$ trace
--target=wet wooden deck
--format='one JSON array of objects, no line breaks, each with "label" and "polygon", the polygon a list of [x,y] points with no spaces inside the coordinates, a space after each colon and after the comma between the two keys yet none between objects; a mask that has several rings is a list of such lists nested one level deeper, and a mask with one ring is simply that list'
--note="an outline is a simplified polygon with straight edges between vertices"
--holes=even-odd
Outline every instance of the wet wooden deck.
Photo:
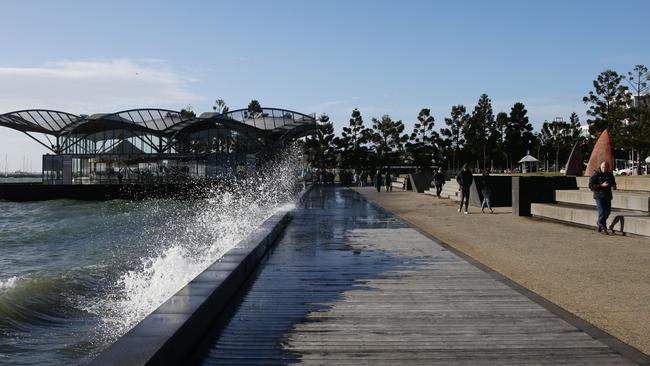
[{"label": "wet wooden deck", "polygon": [[195,361],[204,365],[291,364],[405,365],[412,364],[441,365],[629,365],[634,363],[528,298],[399,221],[389,213],[370,204],[353,191],[336,188],[314,188],[282,237],[256,275],[229,312],[206,340],[206,345]]}]

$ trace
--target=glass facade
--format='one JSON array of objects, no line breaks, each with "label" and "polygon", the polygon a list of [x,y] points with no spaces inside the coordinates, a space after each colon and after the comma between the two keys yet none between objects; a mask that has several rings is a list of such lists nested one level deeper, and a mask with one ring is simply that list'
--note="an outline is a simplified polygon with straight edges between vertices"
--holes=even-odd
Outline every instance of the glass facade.
[{"label": "glass facade", "polygon": [[[206,112],[198,116],[191,111],[174,111],[162,109],[132,109],[108,114],[78,115],[58,111],[41,109],[17,111],[0,115],[0,126],[10,128],[22,132],[52,152],[43,157],[43,181],[47,184],[92,184],[177,182],[189,179],[215,179],[227,174],[242,173],[255,168],[258,160],[276,147],[311,133],[317,129],[316,116],[275,108],[256,108],[251,110],[241,109],[222,113]],[[35,133],[45,138],[37,139]]]},{"label": "glass facade", "polygon": [[[188,127],[186,131],[181,130],[171,138],[160,137],[143,131],[136,131],[125,129],[111,129],[88,134],[73,133],[69,135],[59,155],[44,155],[43,160],[43,179],[46,184],[96,184],[176,182],[190,179],[214,179],[225,174],[247,171],[255,167],[257,153],[261,150],[261,145],[255,136],[232,130],[218,124],[205,125],[201,128]],[[64,160],[69,160],[70,178],[66,179]]]}]

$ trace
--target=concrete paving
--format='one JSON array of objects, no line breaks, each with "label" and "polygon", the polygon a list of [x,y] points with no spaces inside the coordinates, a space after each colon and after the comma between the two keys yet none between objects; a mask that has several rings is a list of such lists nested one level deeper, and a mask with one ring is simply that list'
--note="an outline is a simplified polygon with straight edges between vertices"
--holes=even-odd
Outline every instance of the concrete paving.
[{"label": "concrete paving", "polygon": [[470,215],[462,215],[457,212],[457,203],[411,192],[378,193],[371,189],[356,189],[370,200],[389,210],[408,222],[544,298],[581,318],[645,353],[650,355],[650,250],[650,239],[630,236],[605,236],[588,229],[529,218],[511,216],[510,209],[498,208],[495,214],[481,214],[479,209],[470,207]]},{"label": "concrete paving", "polygon": [[[625,352],[607,345],[604,337],[593,337],[524,295],[507,281],[485,270],[400,221],[391,213],[371,204],[352,190],[333,187],[315,187],[306,197],[304,206],[295,212],[293,220],[247,288],[243,289],[226,316],[216,324],[193,362],[200,364],[293,364],[405,365],[409,364],[450,365],[504,364],[513,365],[631,365],[635,359]],[[401,197],[423,202],[433,200],[425,196],[402,191],[377,195]],[[372,197],[372,188],[359,190]]]}]

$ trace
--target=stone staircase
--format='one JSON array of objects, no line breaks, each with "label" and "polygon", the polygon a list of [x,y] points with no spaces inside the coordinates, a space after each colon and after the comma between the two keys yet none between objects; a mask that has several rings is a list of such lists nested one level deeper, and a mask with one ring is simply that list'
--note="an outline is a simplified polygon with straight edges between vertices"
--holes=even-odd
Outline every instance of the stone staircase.
[{"label": "stone staircase", "polygon": [[394,191],[395,190],[402,190],[406,191],[407,185],[406,180],[409,178],[403,177],[393,177],[391,180],[391,185]]},{"label": "stone staircase", "polygon": [[[460,201],[459,185],[454,178],[449,180],[447,180],[441,192],[441,198],[450,199],[454,201]],[[436,190],[434,186],[424,192],[424,193],[429,195],[436,196]]]},{"label": "stone staircase", "polygon": [[[628,233],[650,237],[650,179],[644,178],[635,178],[617,177],[617,190],[613,192],[612,211],[607,223],[617,232]],[[588,177],[576,177],[578,190],[555,190],[555,197],[556,203],[531,203],[531,212],[533,216],[574,224],[596,227],[597,213],[593,194],[588,187]]]}]

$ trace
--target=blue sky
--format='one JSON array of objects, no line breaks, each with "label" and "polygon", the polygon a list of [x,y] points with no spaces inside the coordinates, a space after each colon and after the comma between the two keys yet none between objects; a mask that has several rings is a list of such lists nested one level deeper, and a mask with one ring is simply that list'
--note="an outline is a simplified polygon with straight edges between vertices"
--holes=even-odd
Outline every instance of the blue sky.
[{"label": "blue sky", "polygon": [[[609,68],[625,73],[638,63],[650,65],[650,50],[647,46],[649,1],[574,1],[231,1],[54,1],[4,0],[0,5],[3,20],[0,35],[0,113],[27,108],[51,108],[77,113],[94,113],[144,106],[178,109],[190,103],[197,112],[210,110],[215,98],[223,98],[233,108],[245,107],[250,99],[258,99],[264,107],[282,107],[308,113],[329,113],[339,130],[347,122],[351,110],[358,106],[367,122],[386,113],[405,122],[409,129],[421,107],[430,107],[440,128],[452,105],[463,103],[470,111],[481,93],[487,93],[492,99],[495,111],[508,111],[514,102],[523,101],[536,128],[545,120],[578,112],[584,123],[586,106],[581,101],[599,72]],[[0,170],[8,153],[11,170],[20,168],[24,157],[32,162],[32,170],[39,170],[42,149],[19,134],[0,127]]]}]

